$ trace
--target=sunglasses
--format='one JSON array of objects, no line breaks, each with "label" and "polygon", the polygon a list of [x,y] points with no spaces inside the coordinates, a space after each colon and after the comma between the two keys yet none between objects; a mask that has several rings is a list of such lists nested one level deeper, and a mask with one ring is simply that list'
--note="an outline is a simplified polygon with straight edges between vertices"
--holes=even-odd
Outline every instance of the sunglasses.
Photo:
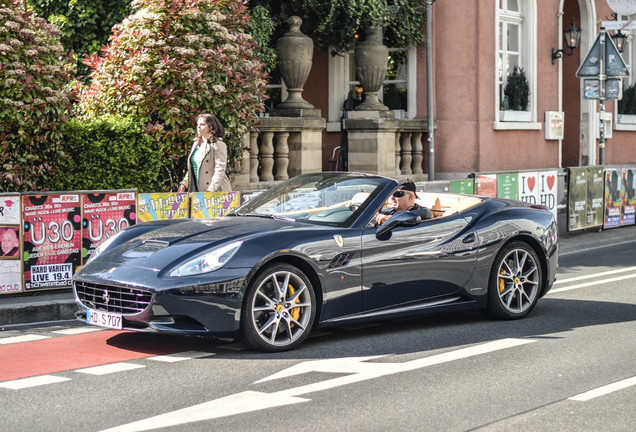
[{"label": "sunglasses", "polygon": [[406,194],[410,192],[408,192],[400,190],[398,190],[392,193],[393,197],[398,198],[400,198],[406,195]]}]

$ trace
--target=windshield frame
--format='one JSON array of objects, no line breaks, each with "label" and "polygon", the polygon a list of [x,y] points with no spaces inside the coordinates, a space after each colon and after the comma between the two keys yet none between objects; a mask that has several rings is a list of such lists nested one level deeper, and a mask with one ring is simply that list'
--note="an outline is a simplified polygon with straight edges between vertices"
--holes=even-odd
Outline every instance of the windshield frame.
[{"label": "windshield frame", "polygon": [[[230,215],[237,216],[259,216],[270,215],[274,218],[281,218],[309,224],[342,227],[363,226],[367,222],[357,222],[363,218],[368,218],[367,209],[378,206],[375,202],[384,202],[385,196],[397,186],[396,180],[381,176],[362,173],[338,172],[322,172],[318,173],[303,174],[276,185],[260,194],[233,211]],[[330,189],[336,187],[329,193],[338,193],[337,185],[341,185],[345,195],[355,196],[355,187],[359,180],[361,189],[357,192],[369,192],[368,196],[359,207],[351,209],[347,206],[348,200],[338,201],[331,205],[326,205],[324,196]],[[324,194],[319,206],[312,207],[309,203],[299,210],[287,209],[285,205],[298,198],[298,201],[311,200],[313,193],[316,200],[316,193]],[[270,211],[264,208],[274,202],[280,203],[277,207],[284,206],[275,211]],[[293,196],[298,193],[295,198],[283,198]]]}]

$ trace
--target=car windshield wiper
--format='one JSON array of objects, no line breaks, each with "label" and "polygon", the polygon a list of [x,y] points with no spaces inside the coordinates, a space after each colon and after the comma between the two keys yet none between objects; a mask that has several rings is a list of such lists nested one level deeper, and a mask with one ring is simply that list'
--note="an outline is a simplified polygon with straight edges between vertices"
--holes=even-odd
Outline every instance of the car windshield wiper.
[{"label": "car windshield wiper", "polygon": [[283,220],[292,222],[296,222],[296,219],[287,217],[279,216],[272,214],[267,214],[247,213],[248,214],[240,213],[233,213],[234,215],[239,216],[253,217],[268,218],[278,220]]}]

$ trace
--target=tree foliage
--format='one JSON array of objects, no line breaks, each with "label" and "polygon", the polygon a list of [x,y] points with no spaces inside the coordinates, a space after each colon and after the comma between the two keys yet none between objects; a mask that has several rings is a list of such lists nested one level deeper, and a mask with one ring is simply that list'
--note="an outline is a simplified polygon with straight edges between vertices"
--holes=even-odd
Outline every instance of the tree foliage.
[{"label": "tree foliage", "polygon": [[297,15],[303,19],[302,32],[315,36],[317,45],[331,49],[333,55],[342,54],[352,48],[356,34],[363,33],[364,28],[383,25],[385,42],[388,46],[401,47],[411,44],[420,45],[425,41],[424,31],[426,18],[425,11],[425,2],[421,0],[290,0],[286,1],[266,0],[251,0],[250,4],[253,8],[257,5],[267,7],[279,28],[276,32],[277,37],[283,33],[280,29],[288,16]]},{"label": "tree foliage", "polygon": [[73,52],[78,67],[78,71],[81,76],[88,74],[88,68],[82,64],[82,60],[85,56],[99,51],[108,40],[114,25],[119,23],[132,12],[131,0],[27,0],[27,4],[35,11],[38,16],[57,26],[61,33],[61,42],[67,52]]},{"label": "tree foliage", "polygon": [[246,30],[249,20],[248,10],[241,0],[136,0],[137,11],[114,28],[109,44],[98,54],[92,55],[84,61],[91,69],[91,86],[80,85],[79,113],[89,116],[111,114],[132,118],[162,151],[164,158],[160,179],[164,188],[174,190],[184,172],[185,158],[195,133],[195,117],[202,112],[214,113],[225,126],[231,164],[242,157],[242,137],[255,122],[257,113],[261,111],[267,75],[257,55],[259,47]]},{"label": "tree foliage", "polygon": [[19,191],[43,189],[47,187],[56,167],[51,164],[62,152],[64,125],[71,108],[67,85],[73,77],[73,69],[69,64],[59,39],[59,30],[23,7],[22,2],[15,0],[5,0],[4,4],[0,4],[0,170],[4,173],[0,178],[0,191]]}]

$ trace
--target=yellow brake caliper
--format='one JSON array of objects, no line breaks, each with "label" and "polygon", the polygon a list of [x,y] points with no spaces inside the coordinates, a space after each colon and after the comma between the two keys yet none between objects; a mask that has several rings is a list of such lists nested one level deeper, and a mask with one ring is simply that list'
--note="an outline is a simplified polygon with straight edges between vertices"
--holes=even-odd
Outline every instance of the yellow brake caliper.
[{"label": "yellow brake caliper", "polygon": [[[295,319],[294,320],[298,321],[300,317],[300,308],[294,308],[290,310],[290,312],[291,316]],[[290,296],[294,295],[295,291],[294,287],[290,284],[289,283],[288,288],[288,289]],[[300,299],[296,299],[295,303],[300,303]],[[291,325],[294,326],[293,322]]]},{"label": "yellow brake caliper", "polygon": [[[499,291],[501,294],[504,290],[505,288],[505,282],[504,278],[499,278],[499,282],[498,283],[499,287]],[[500,275],[504,275],[505,273],[503,269],[500,270]]]}]

